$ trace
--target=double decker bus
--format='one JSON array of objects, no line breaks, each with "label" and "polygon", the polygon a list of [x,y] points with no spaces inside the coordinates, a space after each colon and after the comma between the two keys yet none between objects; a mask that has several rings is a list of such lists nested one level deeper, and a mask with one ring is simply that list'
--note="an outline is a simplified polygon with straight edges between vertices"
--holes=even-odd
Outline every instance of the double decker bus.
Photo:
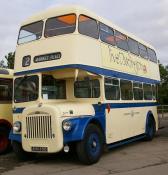
[{"label": "double decker bus", "polygon": [[63,150],[68,152],[72,145],[76,150],[78,156],[81,161],[86,164],[91,164],[95,163],[100,159],[104,146],[111,148],[140,139],[152,140],[158,128],[158,123],[156,93],[156,86],[160,81],[158,62],[154,48],[150,45],[106,20],[96,15],[89,11],[77,6],[67,6],[48,10],[31,17],[24,22],[20,29],[16,51],[14,79],[13,123],[13,131],[10,135],[14,151],[18,157],[23,159],[35,153],[55,153]]},{"label": "double decker bus", "polygon": [[13,70],[0,68],[0,154],[4,154],[5,153],[9,150],[11,146],[10,144],[10,140],[8,139],[10,130],[11,130],[12,126],[12,95],[13,77]]}]

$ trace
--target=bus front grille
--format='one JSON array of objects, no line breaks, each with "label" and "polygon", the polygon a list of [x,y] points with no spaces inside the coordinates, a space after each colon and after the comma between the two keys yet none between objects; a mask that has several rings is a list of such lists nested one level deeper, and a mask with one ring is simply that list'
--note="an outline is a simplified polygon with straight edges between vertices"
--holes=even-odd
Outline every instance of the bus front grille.
[{"label": "bus front grille", "polygon": [[30,115],[32,116],[28,115],[30,116],[26,117],[26,138],[31,139],[37,139],[35,138],[40,139],[52,139],[54,136],[52,132],[52,127],[51,116],[49,115]]}]

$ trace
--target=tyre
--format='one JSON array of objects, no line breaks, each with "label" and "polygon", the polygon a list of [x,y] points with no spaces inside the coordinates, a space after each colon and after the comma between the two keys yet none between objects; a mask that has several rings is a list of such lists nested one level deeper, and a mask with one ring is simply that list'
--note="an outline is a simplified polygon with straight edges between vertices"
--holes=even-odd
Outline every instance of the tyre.
[{"label": "tyre", "polygon": [[0,127],[0,154],[3,154],[8,152],[9,151],[11,146],[10,141],[8,138],[9,136],[9,131],[10,133],[9,129],[2,127]]},{"label": "tyre", "polygon": [[77,154],[80,161],[85,164],[90,165],[95,163],[98,162],[102,154],[103,148],[103,135],[101,130],[97,126],[93,124],[89,124],[85,131],[85,134],[83,140],[77,143],[76,148]]},{"label": "tyre", "polygon": [[35,154],[33,153],[25,152],[22,147],[21,143],[20,143],[16,141],[12,141],[12,146],[13,150],[16,155],[18,159],[24,161],[33,159],[35,156]]},{"label": "tyre", "polygon": [[147,120],[146,131],[145,136],[146,134],[145,140],[147,141],[151,141],[154,137],[156,130],[156,125],[154,120],[153,117],[149,117]]}]

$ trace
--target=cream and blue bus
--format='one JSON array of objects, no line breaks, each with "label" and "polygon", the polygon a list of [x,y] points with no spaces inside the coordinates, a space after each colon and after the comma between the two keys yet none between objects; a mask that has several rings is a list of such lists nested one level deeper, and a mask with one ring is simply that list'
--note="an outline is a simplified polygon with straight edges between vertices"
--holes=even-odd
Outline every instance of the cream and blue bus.
[{"label": "cream and blue bus", "polygon": [[12,96],[13,78],[13,70],[0,68],[0,154],[3,154],[10,150],[11,144],[10,145],[9,134],[12,127]]},{"label": "cream and blue bus", "polygon": [[56,153],[62,151],[68,152],[73,147],[76,151],[80,161],[86,164],[92,164],[97,162],[100,158],[102,154],[104,146],[111,148],[140,139],[152,140],[158,128],[158,123],[156,93],[156,87],[160,80],[158,63],[155,51],[152,46],[104,19],[87,10],[77,6],[65,6],[58,8],[50,9],[29,18],[21,25],[17,43],[14,74],[13,126],[13,130],[10,135],[14,151],[19,158],[24,159],[37,153]]}]

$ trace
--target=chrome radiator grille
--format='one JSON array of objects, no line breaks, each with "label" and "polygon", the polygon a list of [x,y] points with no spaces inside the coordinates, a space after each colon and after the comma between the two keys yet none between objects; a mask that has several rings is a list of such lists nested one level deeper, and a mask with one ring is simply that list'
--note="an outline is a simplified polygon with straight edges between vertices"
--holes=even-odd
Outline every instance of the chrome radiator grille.
[{"label": "chrome radiator grille", "polygon": [[53,138],[52,130],[51,117],[50,115],[30,115],[32,116],[27,116],[26,119],[26,129],[27,135],[26,133],[26,138],[31,139],[37,139],[35,138],[44,139]]}]

